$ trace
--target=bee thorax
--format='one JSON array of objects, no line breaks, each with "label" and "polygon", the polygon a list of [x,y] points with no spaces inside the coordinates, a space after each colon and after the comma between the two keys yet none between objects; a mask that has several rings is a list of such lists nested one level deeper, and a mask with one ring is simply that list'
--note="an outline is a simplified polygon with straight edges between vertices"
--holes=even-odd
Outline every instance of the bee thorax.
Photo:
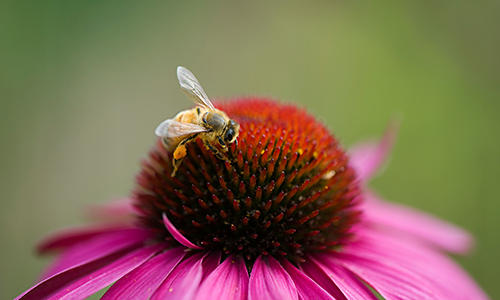
[{"label": "bee thorax", "polygon": [[211,129],[218,135],[222,134],[226,125],[226,119],[221,115],[217,113],[213,112],[206,112],[204,116],[203,117],[203,121],[207,127]]}]

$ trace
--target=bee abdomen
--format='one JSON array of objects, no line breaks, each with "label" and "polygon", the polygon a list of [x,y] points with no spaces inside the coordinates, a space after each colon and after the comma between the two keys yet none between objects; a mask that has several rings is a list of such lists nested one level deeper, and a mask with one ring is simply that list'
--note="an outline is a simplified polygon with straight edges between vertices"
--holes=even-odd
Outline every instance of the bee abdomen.
[{"label": "bee abdomen", "polygon": [[164,137],[163,139],[162,137],[162,142],[165,148],[169,151],[173,150],[180,142],[182,140],[178,138],[168,138]]}]

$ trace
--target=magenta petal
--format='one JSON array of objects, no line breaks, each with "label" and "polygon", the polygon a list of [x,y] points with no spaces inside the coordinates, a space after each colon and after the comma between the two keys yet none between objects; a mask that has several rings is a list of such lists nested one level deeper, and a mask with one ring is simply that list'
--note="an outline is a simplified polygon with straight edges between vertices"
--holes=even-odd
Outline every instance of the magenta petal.
[{"label": "magenta petal", "polygon": [[283,266],[290,276],[294,282],[297,289],[299,295],[299,299],[304,300],[314,299],[315,300],[335,300],[335,298],[326,291],[314,281],[301,271],[294,266],[287,260],[283,259],[281,262]]},{"label": "magenta petal", "polygon": [[226,260],[205,279],[202,284],[195,299],[198,300],[242,300],[247,299],[249,278],[247,269],[244,261],[242,257],[233,255],[230,255]]},{"label": "magenta petal", "polygon": [[221,253],[220,251],[211,251],[206,255],[205,255],[203,263],[203,280],[208,277],[208,275],[220,265]]},{"label": "magenta petal", "polygon": [[337,299],[363,300],[368,299],[376,300],[377,298],[353,273],[341,266],[326,261],[320,262],[312,257],[308,257],[305,263],[301,264],[303,271]]},{"label": "magenta petal", "polygon": [[61,291],[54,295],[54,299],[62,300],[67,299],[83,299],[104,288],[142,264],[159,251],[164,248],[165,244],[160,244],[138,249],[126,255],[106,266],[90,274],[66,287]]},{"label": "magenta petal", "polygon": [[378,299],[353,273],[346,269],[342,267],[335,264],[326,264],[324,265],[314,259],[311,259],[314,263],[325,271],[328,276],[340,289],[347,298],[348,299],[357,299],[361,300],[370,299]]},{"label": "magenta petal", "polygon": [[55,292],[77,279],[89,274],[96,270],[105,266],[127,253],[124,250],[99,259],[78,265],[70,269],[68,269],[41,282],[26,291],[14,300],[32,300],[46,299]]},{"label": "magenta petal", "polygon": [[38,253],[44,253],[53,250],[60,250],[74,245],[96,236],[99,235],[112,232],[120,231],[124,229],[130,228],[130,226],[118,225],[114,224],[113,226],[109,224],[105,225],[100,224],[98,225],[81,227],[73,228],[69,228],[53,233],[48,237],[43,240],[44,241],[37,246]]},{"label": "magenta petal", "polygon": [[170,273],[174,267],[178,264],[185,254],[185,247],[178,247],[155,256],[123,277],[114,284],[111,287],[103,296],[100,300],[119,299],[148,299],[155,291],[160,284]]},{"label": "magenta petal", "polygon": [[399,126],[396,122],[392,122],[388,126],[382,138],[379,142],[366,142],[358,145],[350,149],[350,163],[354,168],[360,179],[367,180],[375,174],[381,167],[391,152],[396,139]]},{"label": "magenta petal", "polygon": [[193,298],[199,287],[203,276],[203,253],[196,253],[179,264],[161,284],[152,296],[151,300],[171,299],[180,300],[186,299],[187,300]]},{"label": "magenta petal", "polygon": [[16,300],[70,299],[83,299],[89,296],[108,285],[137,266],[141,264],[165,245],[157,245],[136,250],[123,256],[124,251],[113,254],[103,258],[76,266],[74,268],[68,269],[53,276],[36,285],[15,299]]},{"label": "magenta petal", "polygon": [[479,300],[488,298],[481,289],[468,274],[461,269],[459,265],[454,262],[447,256],[426,247],[422,247],[417,243],[413,243],[407,240],[402,243],[401,241],[392,239],[385,234],[371,230],[364,230],[358,233],[363,242],[357,243],[350,248],[350,252],[355,252],[357,256],[366,258],[384,263],[390,262],[395,263],[425,278],[448,299],[472,299]]},{"label": "magenta petal", "polygon": [[409,233],[432,244],[451,252],[458,253],[464,253],[469,250],[473,242],[471,235],[463,229],[437,218],[427,213],[399,204],[391,203],[381,200],[373,193],[367,193],[366,197],[364,213],[367,220],[381,227],[381,230],[392,231],[395,235],[399,229],[401,235],[405,235]]},{"label": "magenta petal", "polygon": [[[332,255],[324,254],[319,254],[315,256],[320,261],[326,264],[338,264],[342,265],[354,273],[370,285],[386,299],[427,299],[431,300],[446,299],[435,286],[422,276],[392,261],[378,261],[371,259],[345,254],[337,254],[335,259]],[[352,247],[349,252],[355,252]]]},{"label": "magenta petal", "polygon": [[105,221],[114,220],[118,220],[127,221],[132,219],[132,215],[137,211],[134,207],[133,202],[130,198],[122,198],[107,202],[107,203],[90,207],[88,213],[89,217],[96,219],[107,220]]},{"label": "magenta petal", "polygon": [[87,261],[95,260],[106,256],[112,253],[127,249],[131,250],[138,247],[144,243],[149,238],[153,235],[148,231],[140,229],[129,228],[109,232],[101,234],[85,240],[85,242],[77,244],[69,248],[52,264],[43,273],[41,278],[45,279],[66,269]]},{"label": "magenta petal", "polygon": [[192,243],[179,232],[175,227],[169,220],[166,214],[167,213],[163,213],[163,220],[166,227],[169,232],[174,238],[177,241],[181,244],[187,247],[192,249],[196,249],[200,250],[204,248],[199,246],[198,246]]},{"label": "magenta petal", "polygon": [[303,272],[313,280],[330,294],[337,300],[345,300],[347,299],[343,292],[339,288],[333,280],[328,276],[327,271],[322,267],[318,266],[318,264],[312,262],[312,258],[308,255],[305,259],[306,261],[300,264],[300,270]]},{"label": "magenta petal", "polygon": [[288,273],[283,268],[277,260],[272,257],[265,257],[259,256],[253,266],[249,282],[249,300],[269,299],[270,300],[274,299],[279,300],[294,299],[298,299],[297,290],[293,281]]}]

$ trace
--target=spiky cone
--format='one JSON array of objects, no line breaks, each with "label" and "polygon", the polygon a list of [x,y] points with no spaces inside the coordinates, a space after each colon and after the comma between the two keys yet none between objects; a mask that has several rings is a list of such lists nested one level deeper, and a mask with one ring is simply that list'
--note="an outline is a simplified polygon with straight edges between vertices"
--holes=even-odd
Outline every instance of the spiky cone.
[{"label": "spiky cone", "polygon": [[227,155],[231,161],[220,161],[198,141],[187,145],[188,152],[175,177],[171,177],[172,168],[171,155],[158,141],[142,164],[142,168],[137,177],[137,186],[129,199],[101,208],[99,218],[107,218],[127,215],[131,221],[70,230],[47,239],[38,249],[42,252],[58,249],[63,254],[44,272],[42,281],[15,299],[82,299],[114,282],[102,299],[375,299],[378,292],[386,299],[488,299],[484,293],[466,273],[442,252],[464,253],[471,246],[471,237],[464,231],[427,214],[382,200],[367,188],[367,181],[389,154],[395,135],[394,130],[389,130],[380,143],[367,143],[355,148],[349,157],[326,127],[303,109],[264,98],[248,97],[218,104],[219,108],[240,123],[241,127],[238,143],[231,143]]},{"label": "spiky cone", "polygon": [[162,222],[164,214],[181,233],[195,245],[212,250],[220,250],[227,255],[236,254],[245,257],[250,266],[259,255],[281,257],[294,261],[301,261],[304,253],[339,247],[349,238],[351,226],[359,220],[359,211],[356,207],[360,199],[360,190],[353,168],[348,165],[348,159],[338,142],[325,127],[304,111],[292,105],[286,105],[266,100],[241,99],[223,104],[221,108],[241,124],[241,132],[237,142],[230,145],[227,155],[231,161],[220,160],[203,147],[201,139],[188,145],[188,156],[183,162],[176,177],[171,177],[171,153],[167,152],[159,140],[152,150],[137,179],[138,187],[133,196],[136,206],[140,212],[140,223],[147,228],[154,228],[160,238],[172,240],[172,236]]}]

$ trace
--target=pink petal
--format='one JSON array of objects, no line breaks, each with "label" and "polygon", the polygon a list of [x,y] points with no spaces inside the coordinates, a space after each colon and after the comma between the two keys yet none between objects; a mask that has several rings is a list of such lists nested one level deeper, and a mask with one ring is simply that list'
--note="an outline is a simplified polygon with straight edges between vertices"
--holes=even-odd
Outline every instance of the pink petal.
[{"label": "pink petal", "polygon": [[170,273],[174,267],[178,264],[185,254],[185,247],[178,247],[155,256],[123,277],[114,284],[111,287],[103,296],[100,300],[119,299],[148,299],[155,291],[160,284]]},{"label": "pink petal", "polygon": [[123,251],[115,253],[97,260],[92,261],[80,264],[72,268],[68,269],[41,282],[26,291],[14,300],[45,299],[55,292],[77,279],[89,274],[94,271],[107,265],[127,253],[123,249]]},{"label": "pink petal", "polygon": [[133,204],[132,199],[128,198],[123,198],[121,199],[117,199],[100,205],[90,206],[88,210],[88,214],[90,218],[99,220],[103,220],[107,221],[112,220],[131,221],[133,214],[137,212]]},{"label": "pink petal", "polygon": [[83,278],[78,280],[55,295],[53,297],[60,300],[69,299],[83,299],[106,287],[145,262],[159,251],[164,248],[164,244],[150,246],[136,250],[108,265],[98,270]]},{"label": "pink petal", "polygon": [[360,179],[367,180],[375,174],[375,172],[379,170],[390,154],[395,142],[399,128],[399,122],[392,121],[388,126],[382,138],[379,142],[366,142],[353,147],[350,151],[350,163],[354,168]]},{"label": "pink petal", "polygon": [[249,300],[269,299],[270,300],[274,299],[279,300],[294,299],[298,299],[297,290],[293,281],[277,260],[272,257],[265,257],[259,256],[253,266],[249,282]]},{"label": "pink petal", "polygon": [[151,297],[151,300],[172,299],[180,300],[193,298],[199,287],[202,279],[203,271],[203,253],[196,253],[179,264],[169,275]]},{"label": "pink petal", "polygon": [[374,230],[365,230],[358,233],[363,242],[355,243],[349,250],[359,256],[383,262],[390,261],[406,268],[406,269],[416,273],[425,278],[437,288],[448,299],[489,299],[472,279],[458,265],[445,255],[427,247],[421,247],[418,243],[414,243],[410,240],[395,240],[383,233],[378,232]]},{"label": "pink petal", "polygon": [[280,262],[291,277],[294,282],[297,289],[299,295],[299,299],[304,300],[314,299],[315,300],[335,300],[335,298],[326,291],[314,281],[294,266],[293,266],[288,260],[284,259]]},{"label": "pink petal", "polygon": [[125,251],[114,253],[106,257],[76,266],[61,272],[51,277],[36,285],[15,299],[16,300],[72,299],[83,299],[110,284],[117,279],[145,261],[165,245],[155,245],[149,247],[136,250],[123,256],[126,252]]},{"label": "pink petal", "polygon": [[191,242],[181,234],[169,220],[166,214],[167,213],[163,213],[163,220],[166,227],[169,232],[174,238],[176,240],[181,244],[187,247],[192,249],[196,249],[200,250],[205,248],[196,245]]},{"label": "pink petal", "polygon": [[332,255],[321,254],[315,256],[317,260],[326,264],[340,264],[354,273],[366,282],[382,295],[386,299],[432,299],[436,300],[441,299],[448,299],[442,296],[437,289],[423,277],[418,274],[391,261],[378,261],[352,255],[344,254],[337,254],[335,259]]},{"label": "pink petal", "polygon": [[148,231],[140,229],[128,228],[104,233],[97,235],[71,247],[66,251],[53,263],[44,271],[41,278],[44,279],[52,276],[64,270],[84,262],[87,262],[98,259],[119,251],[126,249],[132,250],[142,245],[147,240],[152,237],[152,234]]},{"label": "pink petal", "polygon": [[230,255],[227,259],[205,279],[202,284],[195,299],[198,300],[242,300],[247,299],[249,278],[247,269],[242,257],[233,255]]},{"label": "pink petal", "polygon": [[306,274],[319,284],[327,291],[335,297],[335,299],[348,299],[357,300],[372,299],[376,300],[377,298],[352,272],[338,265],[330,263],[327,261],[320,262],[312,257],[307,257],[305,263],[301,264],[301,267]]},{"label": "pink petal", "polygon": [[203,266],[203,280],[208,277],[209,274],[211,273],[220,265],[221,253],[220,251],[211,251],[204,257]]},{"label": "pink petal", "polygon": [[115,224],[108,224],[104,225],[100,224],[99,225],[71,228],[66,229],[53,233],[42,242],[37,247],[39,253],[44,253],[53,250],[60,250],[71,246],[78,243],[82,242],[95,236],[111,232],[119,231],[130,228],[130,226],[119,225]]},{"label": "pink petal", "polygon": [[429,214],[400,204],[391,203],[381,200],[373,193],[367,193],[365,199],[365,204],[364,214],[367,220],[380,227],[380,230],[384,230],[393,235],[407,235],[408,233],[425,241],[448,251],[456,253],[466,253],[471,247],[473,243],[473,239],[469,233],[462,229]]}]

